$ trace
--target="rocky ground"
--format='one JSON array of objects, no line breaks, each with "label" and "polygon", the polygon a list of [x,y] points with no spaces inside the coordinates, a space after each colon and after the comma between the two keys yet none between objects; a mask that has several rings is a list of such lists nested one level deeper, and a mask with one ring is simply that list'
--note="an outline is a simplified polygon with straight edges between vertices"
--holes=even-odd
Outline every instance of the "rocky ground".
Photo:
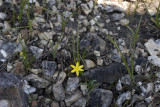
[{"label": "rocky ground", "polygon": [[[49,0],[0,0],[0,107],[160,107],[160,40],[160,29],[158,29],[151,19],[155,17],[160,0],[157,0],[100,0]],[[121,52],[126,60],[130,68],[131,66],[131,55],[134,59],[134,83],[130,78],[125,65],[121,58],[121,54],[108,38],[106,34],[112,38],[119,47]],[[136,32],[139,22],[140,22],[139,37],[135,49],[134,54],[131,54],[131,45],[133,42],[133,35],[127,26],[128,26]],[[84,65],[84,70],[78,77],[75,73],[71,73],[72,69],[70,65],[74,65],[80,59],[80,65]],[[142,15],[142,19],[140,23],[141,17]]]}]

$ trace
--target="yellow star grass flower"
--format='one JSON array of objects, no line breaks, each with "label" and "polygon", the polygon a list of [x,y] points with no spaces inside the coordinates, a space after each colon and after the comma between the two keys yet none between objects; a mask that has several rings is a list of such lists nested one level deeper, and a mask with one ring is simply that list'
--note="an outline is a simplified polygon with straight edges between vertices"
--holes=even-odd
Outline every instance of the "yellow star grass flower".
[{"label": "yellow star grass flower", "polygon": [[76,72],[76,75],[79,76],[79,71],[85,71],[81,68],[83,68],[83,65],[79,65],[79,61],[78,63],[77,61],[76,66],[72,65],[69,65],[74,69],[70,72],[72,73]]}]

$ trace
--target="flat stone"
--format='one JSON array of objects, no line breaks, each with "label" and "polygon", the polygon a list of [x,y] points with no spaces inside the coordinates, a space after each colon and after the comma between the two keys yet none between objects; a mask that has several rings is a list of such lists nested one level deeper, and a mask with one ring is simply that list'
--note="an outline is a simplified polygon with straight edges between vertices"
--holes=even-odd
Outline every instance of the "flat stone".
[{"label": "flat stone", "polygon": [[41,78],[38,76],[34,74],[29,74],[31,75],[28,75],[25,77],[27,81],[31,81],[32,85],[35,87],[40,88],[38,89],[43,88],[45,88],[51,83],[46,80],[42,78]]},{"label": "flat stone", "polygon": [[70,76],[67,82],[67,84],[66,93],[71,94],[77,89],[79,82],[79,78],[77,77],[70,78]]},{"label": "flat stone", "polygon": [[96,80],[98,82],[103,82],[112,83],[116,80],[120,78],[124,75],[125,75],[126,71],[124,66],[121,64],[117,63],[113,63],[107,66],[102,67],[94,68],[88,71],[84,72],[84,76],[85,76],[90,80]]},{"label": "flat stone", "polygon": [[43,61],[42,64],[42,70],[44,75],[46,76],[53,77],[54,74],[57,68],[57,63],[54,61]]},{"label": "flat stone", "polygon": [[61,101],[65,99],[65,91],[62,85],[63,84],[57,84],[53,85],[53,92],[54,96],[57,101]]},{"label": "flat stone", "polygon": [[15,75],[11,73],[0,73],[0,82],[1,80],[0,85],[0,106],[3,107],[28,107],[27,95],[24,93],[23,84],[23,78],[22,78],[19,76]]},{"label": "flat stone", "polygon": [[65,102],[67,106],[69,106],[73,103],[75,102],[82,97],[82,95],[80,91],[79,90],[75,91],[72,95],[67,95],[65,99]]},{"label": "flat stone", "polygon": [[101,107],[109,107],[112,101],[113,95],[113,94],[110,90],[100,89],[93,89],[91,93],[90,94],[89,105],[92,107],[98,107],[96,106]]}]

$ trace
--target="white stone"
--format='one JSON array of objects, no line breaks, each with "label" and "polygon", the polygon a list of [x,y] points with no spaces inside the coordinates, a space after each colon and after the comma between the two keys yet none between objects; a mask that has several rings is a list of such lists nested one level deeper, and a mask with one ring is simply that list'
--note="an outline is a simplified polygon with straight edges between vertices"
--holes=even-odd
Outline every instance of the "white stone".
[{"label": "white stone", "polygon": [[97,65],[102,66],[103,64],[103,59],[101,58],[97,58]]},{"label": "white stone", "polygon": [[129,20],[127,19],[121,19],[119,22],[121,25],[126,26],[129,24]]},{"label": "white stone", "polygon": [[0,19],[4,20],[7,16],[7,14],[2,12],[0,12]]},{"label": "white stone", "polygon": [[4,99],[0,100],[0,107],[11,107],[11,105],[9,101],[7,100],[2,100]]},{"label": "white stone", "polygon": [[94,50],[94,54],[98,57],[100,56],[100,52],[96,50]]},{"label": "white stone", "polygon": [[119,90],[117,91],[122,90],[122,85],[120,80],[119,80],[116,86],[116,90]]},{"label": "white stone", "polygon": [[160,67],[160,56],[159,58],[160,50],[160,45],[155,43],[153,40],[154,39],[149,39],[151,40],[147,40],[149,41],[145,43],[145,46],[151,56],[148,57],[148,59],[153,65],[158,66]]},{"label": "white stone", "polygon": [[91,60],[87,59],[83,60],[85,61],[85,69],[87,70],[95,67],[96,66],[94,62]]}]

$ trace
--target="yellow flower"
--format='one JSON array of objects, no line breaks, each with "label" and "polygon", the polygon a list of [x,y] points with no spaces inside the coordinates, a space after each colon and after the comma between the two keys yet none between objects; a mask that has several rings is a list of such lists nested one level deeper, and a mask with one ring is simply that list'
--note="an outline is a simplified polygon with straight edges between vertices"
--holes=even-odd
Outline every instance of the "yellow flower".
[{"label": "yellow flower", "polygon": [[24,56],[23,57],[23,59],[27,59],[26,58],[23,53],[24,52],[20,52],[20,57]]},{"label": "yellow flower", "polygon": [[23,54],[23,52],[20,52],[20,58]]},{"label": "yellow flower", "polygon": [[70,72],[72,73],[76,72],[77,76],[79,76],[79,71],[85,71],[81,68],[83,68],[83,65],[79,65],[79,61],[78,63],[77,61],[76,66],[72,65],[69,65],[74,69]]}]

